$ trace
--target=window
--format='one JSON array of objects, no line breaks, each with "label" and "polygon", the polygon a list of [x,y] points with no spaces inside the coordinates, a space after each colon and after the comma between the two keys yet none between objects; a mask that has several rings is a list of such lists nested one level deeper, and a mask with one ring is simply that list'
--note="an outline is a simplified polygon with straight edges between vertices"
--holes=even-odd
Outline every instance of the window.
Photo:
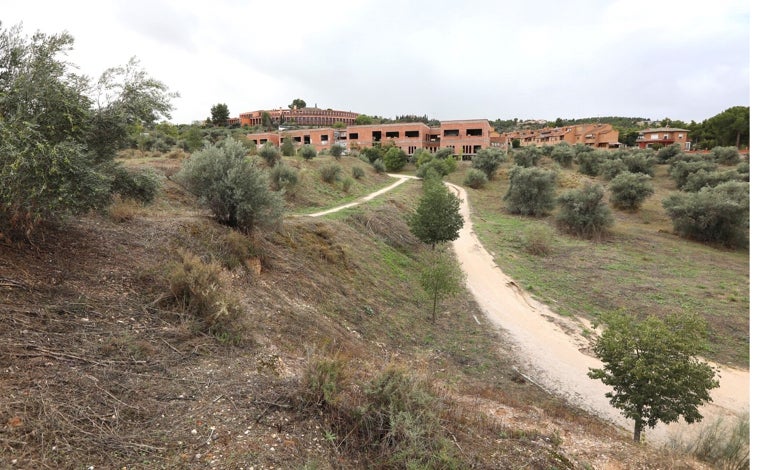
[{"label": "window", "polygon": [[415,130],[413,131],[405,131],[405,137],[410,138],[418,138],[420,134],[419,135],[419,131]]},{"label": "window", "polygon": [[385,135],[386,135],[387,138],[399,138],[400,134],[399,131],[387,131]]},{"label": "window", "polygon": [[480,128],[476,129],[466,129],[466,136],[482,136],[483,134],[483,130]]},{"label": "window", "polygon": [[358,138],[358,133],[350,133],[349,135],[349,139],[352,140],[357,140]]},{"label": "window", "polygon": [[443,136],[444,135],[445,137],[458,136],[459,136],[459,130],[457,129],[447,129],[449,130],[444,130]]},{"label": "window", "polygon": [[679,135],[678,133],[678,139],[680,139],[680,140],[684,138],[684,134],[680,133]]},{"label": "window", "polygon": [[321,140],[322,141],[328,141],[328,135],[322,135],[320,136]]},{"label": "window", "polygon": [[650,136],[650,140],[657,140],[659,139],[659,135],[657,134],[651,134]]}]

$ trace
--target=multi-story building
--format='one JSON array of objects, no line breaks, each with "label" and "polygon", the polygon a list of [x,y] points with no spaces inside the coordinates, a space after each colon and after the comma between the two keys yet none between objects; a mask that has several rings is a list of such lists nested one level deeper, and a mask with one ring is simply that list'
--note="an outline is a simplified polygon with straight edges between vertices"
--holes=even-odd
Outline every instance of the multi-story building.
[{"label": "multi-story building", "polygon": [[688,130],[675,128],[663,127],[665,128],[650,128],[639,131],[636,141],[639,147],[643,149],[658,144],[665,146],[675,144],[679,144],[682,150],[690,150],[691,143],[688,139]]},{"label": "multi-story building", "polygon": [[571,145],[582,144],[597,148],[613,148],[619,146],[618,138],[619,134],[610,124],[581,124],[570,126],[551,128],[544,128],[536,130],[523,130],[511,132],[505,134],[508,140],[512,141],[517,138],[522,146],[534,145],[538,146],[555,145],[564,142]]},{"label": "multi-story building", "polygon": [[332,126],[340,122],[346,125],[351,125],[355,123],[358,113],[328,109],[326,110],[314,107],[305,107],[305,108],[262,110],[247,112],[240,114],[238,118],[230,118],[228,121],[229,125],[250,126],[260,126],[264,125],[281,126],[291,125],[302,126]]},{"label": "multi-story building", "polygon": [[487,119],[471,120],[442,121],[438,127],[430,127],[423,123],[405,123],[362,125],[350,125],[343,128],[319,128],[282,130],[275,133],[260,133],[248,134],[247,138],[259,146],[269,142],[278,146],[283,139],[290,138],[296,146],[310,144],[320,151],[336,144],[352,149],[358,149],[370,146],[392,143],[410,155],[420,148],[434,152],[444,147],[450,147],[456,154],[468,159],[481,149],[491,146],[490,137],[492,131]]}]

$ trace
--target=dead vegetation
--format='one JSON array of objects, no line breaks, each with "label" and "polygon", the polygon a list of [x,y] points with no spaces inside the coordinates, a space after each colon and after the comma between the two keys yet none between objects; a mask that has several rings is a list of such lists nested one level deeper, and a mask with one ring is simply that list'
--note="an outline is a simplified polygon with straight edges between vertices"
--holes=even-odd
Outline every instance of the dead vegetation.
[{"label": "dead vegetation", "polygon": [[[52,231],[35,247],[0,246],[0,366],[0,468],[22,468],[402,468],[413,462],[433,468],[691,468],[699,465],[680,456],[630,444],[617,430],[552,398],[512,372],[513,358],[499,335],[474,317],[484,318],[467,294],[451,301],[434,328],[428,323],[414,278],[419,247],[402,221],[418,191],[411,184],[365,212],[353,211],[343,219],[288,218],[278,232],[245,236],[213,222],[169,179],[159,200],[123,222],[96,215],[74,220]],[[224,316],[218,312],[233,305],[236,315]],[[171,173],[173,160],[158,163]]]}]

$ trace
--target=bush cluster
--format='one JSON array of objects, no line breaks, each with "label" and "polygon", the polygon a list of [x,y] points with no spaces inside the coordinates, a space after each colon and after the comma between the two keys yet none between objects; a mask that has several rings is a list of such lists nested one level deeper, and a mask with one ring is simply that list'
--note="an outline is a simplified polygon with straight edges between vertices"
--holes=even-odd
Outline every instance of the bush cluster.
[{"label": "bush cluster", "polygon": [[485,186],[485,185],[488,180],[487,176],[484,171],[475,168],[471,168],[466,172],[463,184],[474,189],[479,189]]},{"label": "bush cluster", "polygon": [[609,187],[611,191],[610,201],[614,207],[625,210],[638,210],[644,200],[651,196],[654,191],[651,181],[651,176],[643,174],[625,171],[616,176],[610,183]]}]

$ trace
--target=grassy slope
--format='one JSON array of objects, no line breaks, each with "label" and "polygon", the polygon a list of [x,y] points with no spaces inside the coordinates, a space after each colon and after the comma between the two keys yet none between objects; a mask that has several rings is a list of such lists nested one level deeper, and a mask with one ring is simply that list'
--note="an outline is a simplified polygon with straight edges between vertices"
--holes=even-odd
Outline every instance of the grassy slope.
[{"label": "grassy slope", "polygon": [[[389,365],[434,383],[447,404],[443,429],[460,451],[461,462],[482,467],[577,468],[596,464],[678,467],[681,457],[631,445],[613,428],[568,407],[513,375],[511,354],[501,337],[473,317],[484,318],[467,293],[444,303],[436,326],[428,322],[428,307],[415,280],[422,249],[409,234],[403,220],[418,199],[420,185],[411,182],[365,206],[317,220],[304,217],[287,217],[278,233],[257,234],[249,240],[264,269],[259,274],[234,265],[247,262],[229,250],[230,230],[209,220],[180,189],[168,181],[163,197],[150,207],[135,210],[131,218],[121,224],[99,216],[85,217],[53,232],[33,251],[0,246],[1,305],[7,313],[0,322],[0,366],[10,374],[0,379],[0,391],[7,399],[0,406],[0,465],[41,468],[77,468],[87,464],[115,468],[133,464],[149,468],[234,468],[255,466],[295,468],[356,468],[372,463],[376,450],[351,448],[349,434],[335,441],[323,409],[299,408],[303,372],[315,357],[339,357],[349,367],[344,399]],[[196,332],[193,319],[166,298],[166,269],[182,249],[225,265],[222,287],[245,307],[243,335],[237,346],[221,343],[216,338]],[[293,199],[330,207],[343,201],[340,192],[307,175],[311,185]],[[179,162],[157,159],[148,163],[170,176]],[[350,194],[353,198],[379,184],[385,177],[373,175],[371,182]],[[345,167],[362,164],[353,159],[342,159]]]},{"label": "grassy slope", "polygon": [[[496,179],[480,190],[468,190],[474,214],[475,229],[487,249],[492,252],[501,268],[538,298],[560,313],[593,318],[600,312],[621,309],[635,313],[660,315],[685,311],[701,314],[708,322],[711,333],[711,358],[724,363],[746,367],[749,361],[749,258],[747,250],[735,251],[682,239],[672,233],[673,228],[660,202],[676,188],[667,174],[667,166],[657,166],[654,180],[655,194],[645,202],[639,212],[631,213],[614,210],[615,223],[607,240],[599,242],[588,241],[554,232],[551,253],[545,256],[531,255],[524,250],[526,230],[537,225],[554,227],[553,216],[540,219],[510,215],[505,211],[502,197],[507,191],[507,165],[499,171]],[[590,178],[571,170],[562,170],[559,192],[577,186],[586,179],[606,184],[601,178]],[[451,179],[461,183],[465,171],[463,166]]]}]

